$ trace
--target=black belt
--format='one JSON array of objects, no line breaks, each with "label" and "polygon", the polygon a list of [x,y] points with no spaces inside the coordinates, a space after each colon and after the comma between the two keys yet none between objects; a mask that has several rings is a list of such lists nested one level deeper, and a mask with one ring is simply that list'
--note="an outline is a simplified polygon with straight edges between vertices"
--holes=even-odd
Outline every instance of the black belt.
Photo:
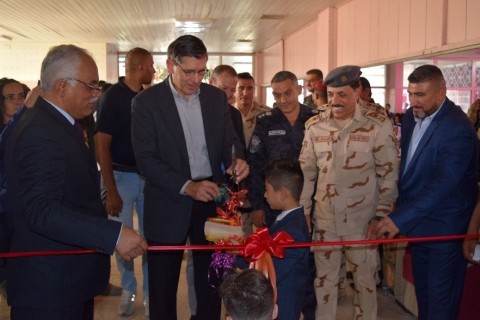
[{"label": "black belt", "polygon": [[137,167],[135,166],[128,166],[126,165],[113,163],[112,166],[113,170],[121,172],[135,173],[139,173]]}]

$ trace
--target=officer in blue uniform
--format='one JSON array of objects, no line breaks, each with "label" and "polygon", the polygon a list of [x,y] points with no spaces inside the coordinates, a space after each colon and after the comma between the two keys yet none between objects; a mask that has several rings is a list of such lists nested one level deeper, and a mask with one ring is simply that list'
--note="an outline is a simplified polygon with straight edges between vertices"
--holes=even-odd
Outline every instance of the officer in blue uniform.
[{"label": "officer in blue uniform", "polygon": [[[264,112],[257,116],[257,121],[250,144],[247,156],[247,161],[250,166],[250,174],[247,181],[247,186],[252,207],[251,218],[254,225],[258,227],[266,225],[270,227],[279,213],[272,212],[264,198],[264,169],[270,161],[281,158],[289,158],[297,160],[300,154],[305,130],[305,122],[312,117],[317,115],[319,111],[299,103],[298,97],[301,92],[296,75],[288,71],[281,71],[274,75],[271,82],[272,90],[277,106],[271,111]],[[314,319],[316,304],[313,286],[313,279],[315,275],[315,268],[312,260],[312,278],[307,289],[307,294],[302,312],[306,320]]]},{"label": "officer in blue uniform", "polygon": [[304,105],[299,103],[298,98],[301,88],[295,75],[287,70],[276,73],[271,82],[273,93],[277,106],[271,111],[264,112],[257,116],[257,123],[250,144],[247,157],[247,161],[250,166],[251,171],[247,182],[247,186],[252,207],[252,214],[253,223],[258,227],[266,225],[270,226],[275,219],[276,215],[272,214],[270,209],[264,198],[263,170],[269,162],[275,159],[284,158],[298,159],[303,141],[306,121],[317,114],[318,110],[313,110]]}]

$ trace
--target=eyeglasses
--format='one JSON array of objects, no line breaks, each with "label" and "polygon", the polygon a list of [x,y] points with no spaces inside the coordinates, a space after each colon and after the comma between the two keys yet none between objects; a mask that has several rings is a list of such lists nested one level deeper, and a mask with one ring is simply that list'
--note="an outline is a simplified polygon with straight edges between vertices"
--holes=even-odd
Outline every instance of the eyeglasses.
[{"label": "eyeglasses", "polygon": [[207,72],[208,69],[203,69],[198,71],[194,70],[186,70],[182,68],[179,64],[176,64],[184,73],[186,77],[192,77],[196,74],[203,78]]},{"label": "eyeglasses", "polygon": [[4,95],[5,100],[12,101],[17,100],[17,99],[21,101],[25,100],[26,96],[25,93],[20,93],[16,94],[9,94],[5,96]]},{"label": "eyeglasses", "polygon": [[83,84],[84,85],[85,85],[90,92],[93,91],[101,92],[102,88],[102,87],[97,84],[95,85],[86,83],[86,82],[79,80],[75,78],[66,78],[62,80],[65,80],[69,81],[73,80]]}]

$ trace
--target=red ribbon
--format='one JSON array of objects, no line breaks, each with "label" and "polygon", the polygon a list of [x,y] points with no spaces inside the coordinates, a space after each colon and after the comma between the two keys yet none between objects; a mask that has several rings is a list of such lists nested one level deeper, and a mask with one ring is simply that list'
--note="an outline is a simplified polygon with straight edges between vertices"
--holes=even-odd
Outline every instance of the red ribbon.
[{"label": "red ribbon", "polygon": [[[422,237],[402,238],[375,240],[362,240],[340,241],[314,242],[288,242],[284,244],[276,244],[275,247],[285,248],[316,247],[340,245],[346,246],[353,245],[373,245],[385,243],[423,242],[442,241],[448,241],[466,239],[476,239],[480,238],[480,234],[470,234],[466,235],[456,235],[442,236]],[[149,246],[148,251],[166,251],[189,250],[244,250],[246,245],[230,245],[224,244],[222,245],[181,245],[159,246]],[[97,253],[97,251],[88,249],[82,249],[78,250],[46,251],[22,252],[10,252],[0,253],[0,258],[15,258],[20,257],[43,256],[61,255],[82,254]]]},{"label": "red ribbon", "polygon": [[284,258],[284,245],[290,244],[294,242],[294,239],[287,233],[282,231],[276,234],[273,239],[271,238],[267,228],[259,228],[256,232],[252,234],[246,239],[245,244],[245,248],[238,253],[242,256],[249,262],[253,262],[261,258],[265,252],[269,253],[273,256],[280,258]]}]

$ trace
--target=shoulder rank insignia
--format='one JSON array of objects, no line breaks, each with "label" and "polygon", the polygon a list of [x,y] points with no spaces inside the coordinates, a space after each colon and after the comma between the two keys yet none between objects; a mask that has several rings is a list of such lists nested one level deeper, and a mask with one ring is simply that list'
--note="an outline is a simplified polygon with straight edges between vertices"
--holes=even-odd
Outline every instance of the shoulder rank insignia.
[{"label": "shoulder rank insignia", "polygon": [[365,114],[366,117],[370,119],[375,120],[378,122],[384,122],[386,119],[385,113],[381,112],[367,110]]},{"label": "shoulder rank insignia", "polygon": [[320,116],[318,114],[314,116],[309,119],[305,122],[305,128],[307,129],[312,125],[320,120]]},{"label": "shoulder rank insignia", "polygon": [[265,117],[270,116],[271,116],[272,112],[270,111],[266,111],[264,112],[263,112],[258,115],[257,114],[257,119],[259,120]]}]

